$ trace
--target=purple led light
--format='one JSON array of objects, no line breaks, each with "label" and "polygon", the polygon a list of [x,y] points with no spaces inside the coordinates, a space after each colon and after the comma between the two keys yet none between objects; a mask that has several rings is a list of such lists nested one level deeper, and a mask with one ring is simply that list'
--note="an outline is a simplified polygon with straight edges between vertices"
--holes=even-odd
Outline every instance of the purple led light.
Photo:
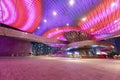
[{"label": "purple led light", "polygon": [[[67,25],[67,26],[71,25],[69,26],[76,26],[76,22],[78,19],[79,18],[83,17],[84,15],[85,14],[90,11],[93,7],[97,7],[96,6],[103,1],[99,0],[82,0],[84,1],[78,0],[74,0],[70,2],[70,3],[74,3],[74,5],[72,6],[69,4],[69,1],[71,0],[59,0],[57,1],[53,0],[42,0],[43,4],[44,4],[43,6],[44,8],[42,20],[44,22],[41,22],[39,26],[42,27],[38,30],[36,30],[35,34],[38,35],[43,35],[45,31],[47,31],[53,28],[65,26]],[[57,15],[55,16],[53,16],[53,11],[56,11]],[[45,24],[44,19],[47,19],[48,23],[47,21]],[[77,5],[76,3],[77,1]],[[67,24],[68,23],[70,24]]]}]

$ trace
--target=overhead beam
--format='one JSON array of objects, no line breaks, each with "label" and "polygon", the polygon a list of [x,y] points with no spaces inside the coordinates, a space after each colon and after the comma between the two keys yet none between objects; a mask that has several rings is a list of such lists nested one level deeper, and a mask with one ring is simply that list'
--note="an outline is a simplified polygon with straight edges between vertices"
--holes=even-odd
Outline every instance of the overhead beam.
[{"label": "overhead beam", "polygon": [[34,42],[41,42],[47,44],[48,43],[57,44],[61,44],[62,42],[62,41],[54,39],[46,38],[39,36],[37,36],[33,34],[29,33],[16,30],[4,27],[1,27],[0,25],[0,36],[4,36],[11,37],[24,40]]}]

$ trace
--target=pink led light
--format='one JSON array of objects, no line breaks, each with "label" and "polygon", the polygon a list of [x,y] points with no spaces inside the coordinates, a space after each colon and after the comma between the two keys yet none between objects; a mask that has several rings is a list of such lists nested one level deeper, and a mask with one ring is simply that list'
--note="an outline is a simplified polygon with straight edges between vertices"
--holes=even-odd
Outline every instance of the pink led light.
[{"label": "pink led light", "polygon": [[63,36],[65,35],[59,35],[61,36],[57,37],[57,39],[65,41],[67,41],[65,37]]},{"label": "pink led light", "polygon": [[[51,32],[50,35],[47,36],[47,38],[51,38],[51,37],[56,35],[60,33],[71,31],[71,29],[65,29],[63,30],[58,30],[54,32]],[[76,29],[75,31],[77,31]]]},{"label": "pink led light", "polygon": [[[85,25],[84,23],[81,27],[82,30],[86,30],[90,28],[92,28],[92,25],[93,27],[96,23],[101,22],[99,21],[105,18],[112,13],[118,9],[120,8],[118,6],[112,7],[111,6],[111,5],[105,9],[100,12],[102,13],[100,13],[88,21],[87,21]],[[117,3],[119,3],[119,0],[114,1]]]},{"label": "pink led light", "polygon": [[78,28],[74,28],[70,26],[69,27],[67,26],[62,26],[64,27],[56,28],[52,29],[48,31],[42,35],[44,37],[56,39],[62,40],[66,41],[66,38],[64,36],[64,32],[75,31],[79,31],[79,29]]},{"label": "pink led light", "polygon": [[40,2],[41,4],[41,0],[37,1],[39,0],[1,0],[1,4],[2,8],[0,10],[1,11],[0,16],[1,18],[2,16],[2,19],[0,18],[0,22],[6,24],[15,28],[17,28],[21,30],[29,32],[33,32],[39,24],[41,19],[41,10],[42,8]]},{"label": "pink led light", "polygon": [[120,36],[120,32],[114,32],[116,33],[102,35],[98,36],[95,36],[96,40],[100,40],[109,38],[118,36],[119,34]]},{"label": "pink led light", "polygon": [[62,32],[64,32],[64,30],[59,30],[51,33],[49,33],[51,34],[46,37],[49,38],[53,36]]},{"label": "pink led light", "polygon": [[[95,9],[93,13],[97,15],[95,17],[93,17],[93,14],[91,13],[91,15],[89,16],[89,15],[87,17],[89,17],[88,20],[84,23],[82,25],[79,23],[80,28],[81,27],[81,29],[84,31],[85,30],[92,28],[92,26],[96,25],[97,23],[99,23],[102,19],[106,18],[117,10],[119,10],[119,6],[117,4],[119,4],[119,0],[115,0],[116,1],[112,0],[107,3],[107,2],[104,2],[99,7]],[[111,4],[114,2],[114,4],[116,4],[115,6],[111,7]],[[107,5],[106,9],[104,6],[106,6]],[[99,12],[99,14],[96,13],[96,12]],[[107,5],[109,3],[109,5]],[[91,16],[91,17],[90,16]]]},{"label": "pink led light", "polygon": [[27,18],[28,18],[26,22],[26,24],[25,24],[20,28],[19,29],[27,31],[25,30],[27,30],[32,27],[30,26],[33,25],[34,22],[36,17],[37,17],[36,14],[35,8],[33,2],[33,0],[24,0],[24,5],[26,6],[27,12]]},{"label": "pink led light", "polygon": [[[16,12],[15,12],[15,7],[11,0],[3,0],[1,1],[2,10],[3,11],[2,14],[3,14],[3,19],[2,20],[0,19],[1,22],[5,23],[5,24],[12,24],[16,20]],[[2,21],[3,20],[3,21]]]},{"label": "pink led light", "polygon": [[[91,33],[92,34],[97,34],[108,33],[112,33],[118,30],[120,30],[120,22],[118,23],[113,22],[111,23],[99,30],[95,32]],[[120,19],[115,20],[118,21],[120,21]]]}]

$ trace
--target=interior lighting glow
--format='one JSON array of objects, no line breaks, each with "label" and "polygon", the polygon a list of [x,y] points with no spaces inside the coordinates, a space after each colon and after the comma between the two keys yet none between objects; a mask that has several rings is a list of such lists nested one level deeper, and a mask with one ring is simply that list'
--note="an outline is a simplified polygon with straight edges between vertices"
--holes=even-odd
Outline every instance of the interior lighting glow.
[{"label": "interior lighting glow", "polygon": [[60,29],[56,28],[56,31]]},{"label": "interior lighting glow", "polygon": [[69,26],[69,23],[67,23],[66,26]]},{"label": "interior lighting glow", "polygon": [[55,11],[53,11],[53,16],[56,16],[57,14],[57,12]]},{"label": "interior lighting glow", "polygon": [[81,21],[86,21],[88,19],[85,17],[81,19],[83,20]]},{"label": "interior lighting glow", "polygon": [[73,48],[68,48],[65,50],[69,50]]},{"label": "interior lighting glow", "polygon": [[67,52],[68,55],[73,53],[71,53],[71,52]]},{"label": "interior lighting glow", "polygon": [[94,31],[94,29],[91,29],[91,31]]},{"label": "interior lighting glow", "polygon": [[114,23],[116,23],[120,20],[115,20]]},{"label": "interior lighting glow", "polygon": [[79,52],[75,52],[74,54],[79,54]]},{"label": "interior lighting glow", "polygon": [[44,20],[45,24],[47,21],[45,18]]},{"label": "interior lighting glow", "polygon": [[73,1],[75,0],[70,0],[69,2],[70,6],[73,6],[75,2]]},{"label": "interior lighting glow", "polygon": [[40,29],[40,27],[36,28],[39,29]]},{"label": "interior lighting glow", "polygon": [[111,44],[111,48],[114,48],[113,44],[112,46]]},{"label": "interior lighting glow", "polygon": [[58,36],[57,39],[60,39]]},{"label": "interior lighting glow", "polygon": [[52,34],[47,34],[50,35]]},{"label": "interior lighting glow", "polygon": [[117,4],[118,3],[114,2],[111,4],[111,7],[115,7]]},{"label": "interior lighting glow", "polygon": [[101,52],[101,54],[107,55],[107,53],[105,52]]},{"label": "interior lighting glow", "polygon": [[101,54],[100,48],[99,50],[97,47],[96,52],[96,54]]}]

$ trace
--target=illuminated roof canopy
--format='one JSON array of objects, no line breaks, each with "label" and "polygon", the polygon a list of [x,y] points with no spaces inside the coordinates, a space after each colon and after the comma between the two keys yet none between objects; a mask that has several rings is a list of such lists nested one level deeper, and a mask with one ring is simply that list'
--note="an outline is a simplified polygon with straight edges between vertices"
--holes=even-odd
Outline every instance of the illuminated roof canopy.
[{"label": "illuminated roof canopy", "polygon": [[120,32],[120,0],[1,0],[0,3],[0,23],[2,23],[13,27],[27,32],[32,32],[37,35],[49,38],[57,39],[66,41],[67,40],[65,36],[64,37],[64,33],[71,31],[86,33],[92,36],[91,40],[92,39],[94,39],[99,40],[115,36],[119,36]]}]

